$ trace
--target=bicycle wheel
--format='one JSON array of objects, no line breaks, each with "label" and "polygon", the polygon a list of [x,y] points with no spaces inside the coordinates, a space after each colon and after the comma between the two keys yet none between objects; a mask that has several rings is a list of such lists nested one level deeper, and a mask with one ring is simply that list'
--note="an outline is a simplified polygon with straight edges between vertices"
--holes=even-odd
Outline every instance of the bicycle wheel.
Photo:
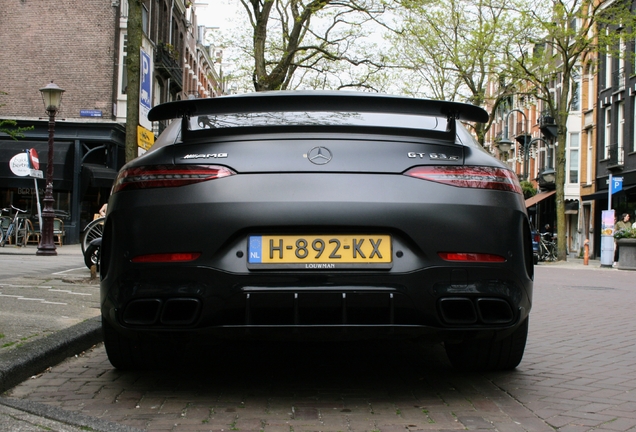
[{"label": "bicycle wheel", "polygon": [[1,242],[0,241],[0,246],[4,247],[7,241],[10,241],[10,238],[13,232],[14,225],[12,224],[11,223],[4,234],[4,236]]},{"label": "bicycle wheel", "polygon": [[82,233],[81,240],[81,246],[82,254],[84,254],[88,246],[92,240],[103,237],[102,235],[105,218],[99,218],[92,221],[87,225]]},{"label": "bicycle wheel", "polygon": [[22,246],[26,246],[27,232],[26,223],[22,222],[18,226],[15,232],[16,242],[16,246],[20,247]]},{"label": "bicycle wheel", "polygon": [[96,266],[96,270],[99,271],[99,259],[100,245],[90,244],[89,245],[84,255],[84,261],[86,266],[90,269],[94,265]]}]

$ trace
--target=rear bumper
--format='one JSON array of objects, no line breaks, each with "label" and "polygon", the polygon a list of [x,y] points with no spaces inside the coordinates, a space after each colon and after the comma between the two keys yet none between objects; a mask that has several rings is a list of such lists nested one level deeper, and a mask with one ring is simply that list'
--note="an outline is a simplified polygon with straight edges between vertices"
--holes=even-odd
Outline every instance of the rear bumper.
[{"label": "rear bumper", "polygon": [[[380,329],[418,335],[467,335],[509,331],[525,319],[531,307],[533,270],[530,231],[523,201],[517,194],[491,190],[468,190],[401,176],[316,174],[240,175],[167,191],[121,192],[111,197],[101,256],[101,313],[120,333],[192,335],[210,333],[231,337],[244,334],[307,333],[312,331],[378,334]],[[252,234],[335,233],[390,234],[393,258],[391,269],[377,270],[315,269],[295,270],[254,270],[247,267],[248,237]],[[443,261],[438,252],[480,252],[504,257],[505,261],[485,264]],[[138,255],[170,253],[202,253],[195,261],[183,263],[132,263]],[[286,185],[295,184],[293,194]]]},{"label": "rear bumper", "polygon": [[102,315],[120,332],[130,335],[185,337],[208,334],[223,338],[272,338],[279,339],[316,337],[325,339],[395,337],[425,337],[442,340],[454,340],[510,331],[526,318],[531,308],[532,281],[518,281],[504,270],[485,267],[438,267],[400,275],[355,273],[351,272],[327,275],[302,273],[249,276],[234,275],[207,268],[195,267],[186,270],[179,268],[175,273],[164,267],[135,272],[133,278],[107,282],[102,280]]}]

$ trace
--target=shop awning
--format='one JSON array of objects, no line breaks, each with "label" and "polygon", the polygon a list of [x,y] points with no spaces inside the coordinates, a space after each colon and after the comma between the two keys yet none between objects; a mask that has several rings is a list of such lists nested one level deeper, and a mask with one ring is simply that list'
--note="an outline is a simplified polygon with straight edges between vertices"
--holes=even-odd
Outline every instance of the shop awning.
[{"label": "shop awning", "polygon": [[530,207],[547,198],[555,194],[556,192],[555,190],[547,192],[539,193],[530,198],[526,199],[525,204],[526,202],[526,208]]},{"label": "shop awning", "polygon": [[[580,197],[584,201],[596,200],[601,199],[608,199],[608,189],[603,190],[587,195]],[[616,196],[616,194],[625,193],[633,191],[636,191],[636,184],[631,186],[624,187],[621,191],[615,193],[613,196]]]},{"label": "shop awning", "polygon": [[[14,174],[10,169],[9,162],[15,155],[22,152],[26,149],[35,148],[38,154],[40,165],[40,169],[43,173],[44,178],[46,178],[46,173],[48,157],[48,142],[41,141],[13,140],[0,140],[0,187],[8,188],[33,187],[33,178],[27,176],[21,177]],[[54,164],[53,181],[53,188],[57,191],[62,190],[71,191],[73,186],[73,145],[69,142],[55,142],[53,160]],[[38,180],[38,181],[44,189],[44,180]]]},{"label": "shop awning", "polygon": [[111,188],[114,181],[118,173],[117,171],[111,168],[106,167],[102,165],[84,163],[82,166],[83,173],[82,171],[83,176],[86,175],[91,187],[104,188]]}]

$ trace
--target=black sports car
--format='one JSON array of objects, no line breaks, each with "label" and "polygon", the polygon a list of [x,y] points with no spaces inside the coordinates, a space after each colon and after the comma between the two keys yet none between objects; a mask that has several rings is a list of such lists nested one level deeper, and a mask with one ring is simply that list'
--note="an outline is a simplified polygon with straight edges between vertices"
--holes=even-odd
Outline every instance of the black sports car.
[{"label": "black sports car", "polygon": [[488,114],[481,108],[466,104],[354,92],[289,92],[258,93],[172,102],[153,107],[148,116],[151,121],[175,119],[160,136],[151,151],[123,167],[114,184],[104,229],[101,259],[101,305],[105,346],[110,362],[117,368],[142,368],[154,365],[158,349],[175,350],[175,345],[231,338],[410,338],[443,342],[451,364],[462,369],[512,369],[520,363],[525,346],[533,284],[533,255],[530,228],[521,189],[515,174],[481,148],[460,122],[485,122]]}]

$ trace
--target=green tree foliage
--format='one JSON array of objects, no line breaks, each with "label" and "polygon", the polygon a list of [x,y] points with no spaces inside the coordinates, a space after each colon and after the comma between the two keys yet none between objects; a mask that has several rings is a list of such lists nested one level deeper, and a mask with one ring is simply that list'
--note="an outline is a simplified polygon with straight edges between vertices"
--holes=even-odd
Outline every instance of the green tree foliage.
[{"label": "green tree foliage", "polygon": [[[621,49],[625,41],[633,41],[636,17],[631,10],[631,2],[608,0],[581,0],[565,1],[554,0],[547,2],[530,2],[520,13],[525,24],[521,27],[526,30],[526,34],[506,45],[508,58],[513,65],[517,79],[527,81],[534,96],[543,101],[549,115],[555,119],[557,128],[555,165],[556,183],[557,232],[564,233],[566,229],[564,187],[565,183],[567,123],[576,84],[575,78],[580,74],[581,67],[593,67],[600,55],[608,53],[616,58],[628,55],[627,50]],[[566,243],[560,240],[557,255],[559,260],[566,260]]]},{"label": "green tree foliage", "polygon": [[253,59],[251,78],[255,91],[280,90],[295,88],[321,88],[372,87],[371,77],[383,67],[382,60],[374,59],[373,52],[365,49],[363,39],[368,36],[370,26],[386,9],[380,0],[341,1],[329,0],[240,0],[247,15],[251,31],[251,38],[240,43],[243,52]]},{"label": "green tree foliage", "polygon": [[532,198],[535,194],[536,196],[537,191],[532,183],[528,181],[525,180],[520,182],[522,189],[524,197],[524,199]]},{"label": "green tree foliage", "polygon": [[[5,119],[0,119],[0,133],[4,133],[14,140],[24,137],[23,132],[30,130],[34,128],[33,126],[27,127],[17,127],[17,123],[15,120]],[[7,95],[7,92],[0,91],[0,95]],[[5,105],[4,104],[0,104],[0,108]]]},{"label": "green tree foliage", "polygon": [[[511,79],[510,64],[501,47],[523,34],[522,22],[517,11],[516,0],[402,0],[395,12],[399,19],[392,40],[395,50],[393,56],[403,67],[409,70],[412,78],[402,83],[404,93],[416,95],[423,92],[433,99],[456,100],[491,107],[489,123],[476,125],[475,132],[481,144],[494,119],[499,105],[515,92],[515,82]],[[498,93],[491,96],[490,100],[486,100],[488,86],[493,80],[506,81],[506,85],[498,85]]]}]

